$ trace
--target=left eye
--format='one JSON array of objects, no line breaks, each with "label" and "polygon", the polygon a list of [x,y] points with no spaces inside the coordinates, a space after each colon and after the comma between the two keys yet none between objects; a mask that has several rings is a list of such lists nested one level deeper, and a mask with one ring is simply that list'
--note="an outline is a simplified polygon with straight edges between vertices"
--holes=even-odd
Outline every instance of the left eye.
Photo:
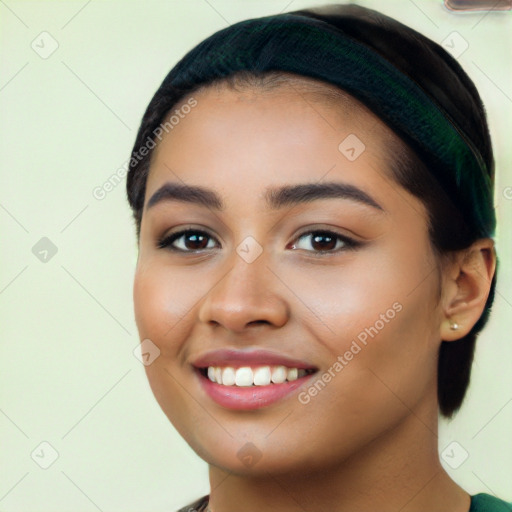
[{"label": "left eye", "polygon": [[[343,250],[355,249],[360,243],[350,238],[340,234],[330,231],[317,230],[304,233],[298,237],[298,241],[311,236],[311,246],[317,249],[319,249],[312,252],[326,253],[324,252],[337,252]],[[292,247],[293,249],[300,248],[295,242]],[[338,241],[342,244],[336,247]]]}]

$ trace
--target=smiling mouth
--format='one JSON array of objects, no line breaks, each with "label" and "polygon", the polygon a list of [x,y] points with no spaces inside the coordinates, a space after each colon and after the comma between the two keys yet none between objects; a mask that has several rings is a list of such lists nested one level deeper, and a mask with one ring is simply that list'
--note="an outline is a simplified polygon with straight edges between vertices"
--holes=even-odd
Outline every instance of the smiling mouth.
[{"label": "smiling mouth", "polygon": [[282,384],[286,382],[292,382],[310,375],[317,371],[314,369],[308,369],[288,367],[281,365],[261,365],[257,366],[242,366],[238,367],[228,366],[210,366],[197,369],[201,375],[212,382],[223,386],[238,387],[247,387],[268,386],[274,384]]}]

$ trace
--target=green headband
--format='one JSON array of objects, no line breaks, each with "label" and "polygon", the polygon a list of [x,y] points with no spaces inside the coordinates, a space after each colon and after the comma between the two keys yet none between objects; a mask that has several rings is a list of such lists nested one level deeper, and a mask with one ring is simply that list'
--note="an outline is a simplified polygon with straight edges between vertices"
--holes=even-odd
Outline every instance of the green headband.
[{"label": "green headband", "polygon": [[481,237],[494,236],[496,221],[493,203],[493,177],[479,151],[464,132],[421,86],[374,50],[345,33],[339,28],[320,20],[297,14],[288,13],[243,21],[215,33],[191,50],[173,69],[164,80],[162,87],[184,89],[230,75],[240,70],[259,71],[281,70],[311,77],[333,84],[350,93],[364,104],[422,155],[426,155],[434,165],[428,165],[431,171],[451,199],[463,214],[466,221]]}]

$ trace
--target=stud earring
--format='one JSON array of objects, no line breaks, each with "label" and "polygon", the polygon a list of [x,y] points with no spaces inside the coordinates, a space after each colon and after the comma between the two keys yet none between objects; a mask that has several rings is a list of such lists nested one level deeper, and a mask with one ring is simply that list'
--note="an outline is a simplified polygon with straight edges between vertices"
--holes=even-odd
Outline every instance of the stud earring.
[{"label": "stud earring", "polygon": [[450,329],[453,330],[457,330],[459,328],[459,324],[458,324],[455,322],[451,320],[450,321]]}]

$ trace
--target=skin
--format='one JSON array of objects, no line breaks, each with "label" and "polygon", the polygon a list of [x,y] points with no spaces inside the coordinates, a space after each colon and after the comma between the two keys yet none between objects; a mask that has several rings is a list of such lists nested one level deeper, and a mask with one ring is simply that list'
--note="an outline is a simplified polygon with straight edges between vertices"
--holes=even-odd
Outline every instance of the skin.
[{"label": "skin", "polygon": [[[387,152],[394,135],[378,118],[363,108],[336,109],[317,95],[288,85],[269,91],[210,88],[193,95],[199,104],[157,145],[146,187],[146,200],[167,181],[211,187],[223,197],[227,208],[221,212],[182,202],[162,202],[143,212],[134,287],[135,317],[141,339],[150,338],[161,354],[145,369],[153,392],[164,413],[197,454],[208,462],[211,487],[210,509],[214,512],[250,511],[294,511],[468,512],[471,497],[448,477],[438,459],[437,354],[441,340],[451,341],[466,335],[483,311],[495,265],[492,239],[479,240],[468,252],[440,262],[435,259],[427,234],[427,214],[422,203],[391,179]],[[274,405],[251,411],[233,411],[215,404],[203,391],[190,362],[210,349],[252,347],[266,349],[311,363],[323,374],[347,351],[359,333],[376,322],[396,302],[403,308],[307,405],[296,399],[301,388]],[[385,212],[345,199],[321,199],[275,211],[267,210],[262,196],[266,186],[326,181],[348,182],[364,190],[380,204]],[[174,242],[189,254],[156,247],[160,237],[190,226],[209,233],[201,253],[191,254],[197,246],[186,236]],[[365,243],[354,250],[334,251],[343,243],[315,246],[312,236],[298,237],[308,231],[327,229]],[[352,163],[337,148],[350,133],[363,141],[367,149]],[[257,240],[264,252],[249,265],[235,250],[248,235]],[[251,441],[262,457],[248,468],[236,453]],[[461,325],[457,331],[449,329],[449,318]],[[325,246],[330,253],[314,257]]]}]

